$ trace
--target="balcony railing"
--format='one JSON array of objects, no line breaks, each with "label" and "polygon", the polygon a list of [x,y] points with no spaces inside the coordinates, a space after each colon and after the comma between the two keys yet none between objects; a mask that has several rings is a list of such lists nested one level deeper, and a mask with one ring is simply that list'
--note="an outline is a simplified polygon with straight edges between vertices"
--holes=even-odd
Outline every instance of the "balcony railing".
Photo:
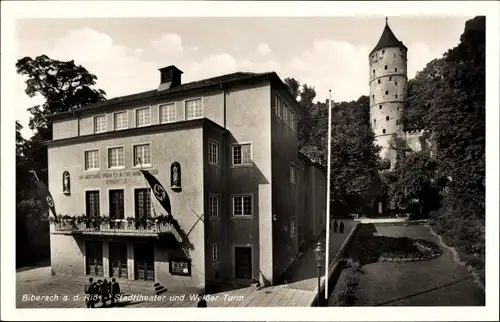
[{"label": "balcony railing", "polygon": [[125,219],[119,219],[104,223],[98,225],[94,223],[78,223],[70,219],[62,219],[55,223],[54,224],[54,231],[60,233],[84,234],[93,235],[122,235],[155,236],[162,234],[175,233],[175,230],[170,223],[157,223],[154,219],[148,220],[144,223],[129,222]]}]

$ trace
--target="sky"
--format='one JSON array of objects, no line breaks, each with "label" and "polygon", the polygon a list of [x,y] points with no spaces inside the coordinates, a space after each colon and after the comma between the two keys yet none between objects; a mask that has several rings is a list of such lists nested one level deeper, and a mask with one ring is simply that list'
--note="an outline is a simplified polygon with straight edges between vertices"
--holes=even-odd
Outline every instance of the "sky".
[{"label": "sky", "polygon": [[[316,89],[318,100],[324,101],[328,96],[328,89],[332,90],[332,99],[337,102],[356,100],[362,95],[368,95],[368,55],[378,41],[385,24],[385,16],[364,17],[327,17],[231,18],[227,17],[195,18],[167,18],[17,19],[16,24],[16,60],[25,56],[35,57],[42,54],[58,60],[73,60],[98,77],[97,87],[106,91],[108,98],[136,93],[157,88],[160,79],[159,68],[174,64],[184,72],[182,82],[187,82],[238,71],[256,72],[275,71],[282,78],[291,77]],[[415,17],[388,17],[389,25],[395,34],[408,48],[408,74],[409,80],[432,59],[441,57],[446,50],[457,45],[466,21],[473,17],[419,16]],[[44,101],[41,97],[29,98],[25,93],[25,78],[17,74],[15,87],[16,109],[15,117],[24,126],[23,136],[28,139],[31,135],[28,125],[30,114],[25,110]]]}]

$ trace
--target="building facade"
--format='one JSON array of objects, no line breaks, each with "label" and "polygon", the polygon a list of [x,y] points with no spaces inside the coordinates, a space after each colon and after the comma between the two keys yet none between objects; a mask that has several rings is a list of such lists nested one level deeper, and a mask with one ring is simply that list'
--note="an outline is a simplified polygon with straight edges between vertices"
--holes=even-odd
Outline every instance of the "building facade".
[{"label": "building facade", "polygon": [[380,148],[380,158],[391,160],[391,167],[394,167],[395,157],[395,153],[390,148],[391,142],[394,135],[401,135],[403,131],[403,125],[401,121],[401,117],[405,104],[407,96],[407,55],[408,49],[402,42],[397,39],[386,21],[385,27],[377,44],[369,55],[369,64],[370,72],[369,76],[370,94],[370,112],[371,126],[375,136],[375,142]]},{"label": "building facade", "polygon": [[[325,229],[326,187],[326,173],[323,168],[298,153],[297,117],[302,111],[276,73],[236,73],[190,83],[181,84],[181,71],[174,66],[160,69],[160,84],[158,88],[147,92],[115,98],[73,111],[53,115],[53,140],[48,143],[49,185],[60,219],[51,224],[51,258],[53,274],[98,276],[159,282],[171,290],[199,290],[214,285],[227,282],[272,284],[287,267],[296,255],[301,244],[317,237]],[[164,187],[169,198],[174,222],[165,219],[168,213],[153,196],[163,191],[152,190],[139,170],[145,170],[154,175]]]}]

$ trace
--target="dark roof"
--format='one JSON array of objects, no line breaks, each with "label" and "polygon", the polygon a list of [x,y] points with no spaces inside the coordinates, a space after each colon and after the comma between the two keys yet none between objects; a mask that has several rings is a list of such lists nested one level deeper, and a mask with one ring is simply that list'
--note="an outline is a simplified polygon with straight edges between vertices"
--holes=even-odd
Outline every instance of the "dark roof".
[{"label": "dark roof", "polygon": [[405,48],[407,47],[403,45],[403,42],[399,41],[394,34],[388,24],[387,20],[386,19],[386,24],[381,36],[377,44],[373,50],[371,51],[370,55],[375,51],[383,48],[392,47],[399,47],[407,49]]},{"label": "dark roof", "polygon": [[61,116],[73,115],[73,111],[77,113],[96,109],[106,107],[119,105],[127,103],[138,102],[145,100],[160,98],[175,94],[217,86],[224,84],[254,80],[274,79],[279,81],[282,85],[286,87],[275,72],[258,73],[248,72],[237,72],[224,75],[187,83],[171,88],[171,89],[159,91],[155,89],[135,94],[117,97],[70,111],[52,114],[50,118],[57,118]]}]

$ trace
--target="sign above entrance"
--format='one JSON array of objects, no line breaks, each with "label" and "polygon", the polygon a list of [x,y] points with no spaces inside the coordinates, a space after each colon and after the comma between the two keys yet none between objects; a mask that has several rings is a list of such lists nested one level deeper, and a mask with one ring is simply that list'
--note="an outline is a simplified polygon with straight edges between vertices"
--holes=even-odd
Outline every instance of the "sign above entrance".
[{"label": "sign above entrance", "polygon": [[[104,184],[126,184],[131,177],[143,176],[139,170],[134,170],[132,171],[112,171],[104,172],[89,174],[81,174],[79,177],[80,180],[103,179]],[[149,172],[155,175],[159,173],[158,169],[150,169]]]},{"label": "sign above entrance", "polygon": [[187,276],[191,276],[191,265],[190,260],[186,259],[171,259],[169,263],[169,268],[170,274],[175,275]]}]

